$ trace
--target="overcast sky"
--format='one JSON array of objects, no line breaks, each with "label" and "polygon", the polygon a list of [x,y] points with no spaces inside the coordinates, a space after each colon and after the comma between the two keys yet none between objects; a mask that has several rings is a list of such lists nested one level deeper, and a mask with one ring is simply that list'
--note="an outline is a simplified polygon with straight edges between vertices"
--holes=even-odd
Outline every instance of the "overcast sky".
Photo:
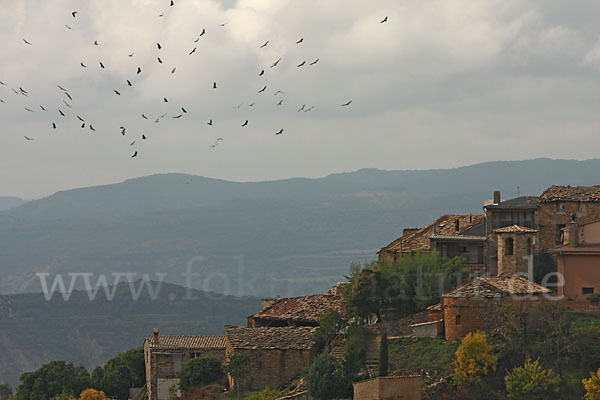
[{"label": "overcast sky", "polygon": [[[543,157],[580,159],[597,158],[600,150],[600,3],[596,0],[561,1],[551,0],[176,0],[172,8],[166,0],[3,0],[0,9],[0,80],[7,85],[0,88],[0,194],[34,198],[69,188],[116,182],[153,173],[180,172],[239,181],[276,179],[297,176],[316,177],[368,167],[387,169],[421,169],[455,167],[485,161]],[[69,100],[57,85],[66,89],[74,100]],[[22,87],[28,96],[13,93]],[[77,114],[87,122],[82,129]],[[218,137],[224,139],[211,149]],[[207,33],[195,41],[204,28]]]}]

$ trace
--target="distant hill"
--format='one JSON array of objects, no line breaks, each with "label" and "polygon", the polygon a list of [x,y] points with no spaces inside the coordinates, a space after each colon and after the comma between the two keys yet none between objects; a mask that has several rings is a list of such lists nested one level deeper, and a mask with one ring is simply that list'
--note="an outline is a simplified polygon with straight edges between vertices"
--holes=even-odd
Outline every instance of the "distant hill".
[{"label": "distant hill", "polygon": [[481,213],[484,200],[491,199],[493,190],[501,190],[504,199],[520,194],[536,195],[552,184],[600,184],[600,159],[580,161],[537,159],[525,161],[490,162],[455,169],[418,171],[386,171],[367,169],[315,179],[299,178],[268,182],[239,183],[181,174],[164,174],[133,179],[117,184],[64,191],[0,213],[0,292],[41,291],[36,272],[59,273],[78,272],[109,273],[114,272],[167,273],[166,281],[184,284],[182,273],[191,260],[196,260],[190,268],[200,275],[192,281],[198,288],[260,296],[287,296],[323,291],[341,279],[351,263],[372,259],[378,249],[400,235],[404,227],[421,226],[444,213]]},{"label": "distant hill", "polygon": [[17,207],[25,203],[27,201],[16,197],[12,197],[0,196],[0,211],[4,211],[13,208]]},{"label": "distant hill", "polygon": [[[56,292],[50,302],[41,294],[24,294],[8,296],[12,304],[0,313],[0,383],[8,383],[15,388],[23,372],[35,370],[43,364],[52,360],[66,360],[85,365],[90,371],[121,351],[142,345],[146,336],[152,334],[154,328],[159,328],[161,334],[224,334],[224,324],[245,325],[245,317],[259,310],[259,301],[255,298],[239,298],[198,291],[189,292],[182,287],[168,284],[162,284],[155,301],[145,287],[137,300],[133,300],[130,287],[126,284],[119,284],[110,302],[102,289],[91,302],[86,291],[74,291],[67,302]],[[141,286],[139,281],[134,283],[135,292]],[[151,282],[152,288],[157,288],[157,282]]]}]

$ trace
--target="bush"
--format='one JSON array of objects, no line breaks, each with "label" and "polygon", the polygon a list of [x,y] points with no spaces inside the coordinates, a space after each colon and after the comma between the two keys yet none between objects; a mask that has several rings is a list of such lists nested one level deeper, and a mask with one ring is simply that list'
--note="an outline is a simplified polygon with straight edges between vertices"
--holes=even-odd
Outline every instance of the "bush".
[{"label": "bush", "polygon": [[316,400],[325,400],[348,397],[349,393],[351,396],[352,381],[347,379],[340,370],[339,362],[333,356],[326,354],[321,354],[315,358],[312,364],[303,371],[303,376],[306,381],[308,391]]},{"label": "bush", "polygon": [[344,347],[344,374],[349,378],[353,379],[363,366],[365,360],[367,349],[367,340],[365,335],[361,326],[357,325],[352,325],[348,330],[348,337]]},{"label": "bush", "polygon": [[196,358],[187,363],[178,375],[180,382],[180,389],[184,392],[195,386],[204,385],[215,383],[222,379],[225,375],[222,363],[218,359],[211,357],[199,357],[201,358]]},{"label": "bush", "polygon": [[284,393],[276,389],[271,388],[268,386],[263,389],[263,390],[256,392],[250,394],[245,397],[245,400],[274,400],[284,396]]},{"label": "bush", "polygon": [[453,381],[456,387],[469,387],[480,382],[481,376],[487,375],[490,370],[495,371],[497,363],[497,357],[492,351],[492,347],[488,344],[486,335],[482,332],[477,332],[473,333],[469,333],[462,341],[456,352],[456,358],[454,362],[454,374]]},{"label": "bush", "polygon": [[599,303],[600,301],[600,293],[595,293],[586,297],[586,298],[590,303],[595,304]]},{"label": "bush", "polygon": [[581,380],[586,390],[585,400],[600,400],[600,367],[595,373],[593,371],[590,375],[590,378]]},{"label": "bush", "polygon": [[538,359],[532,362],[528,357],[523,366],[514,368],[505,378],[505,383],[508,397],[512,400],[538,400],[554,398],[559,391],[560,381],[560,377],[550,369],[546,370],[542,369]]}]

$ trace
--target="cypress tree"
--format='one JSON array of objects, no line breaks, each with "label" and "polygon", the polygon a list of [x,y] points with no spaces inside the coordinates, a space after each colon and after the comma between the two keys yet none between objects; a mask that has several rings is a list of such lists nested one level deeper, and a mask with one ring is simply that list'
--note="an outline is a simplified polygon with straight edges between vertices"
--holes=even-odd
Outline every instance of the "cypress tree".
[{"label": "cypress tree", "polygon": [[388,376],[388,346],[387,333],[384,332],[381,338],[380,346],[380,350],[378,366],[378,376]]}]

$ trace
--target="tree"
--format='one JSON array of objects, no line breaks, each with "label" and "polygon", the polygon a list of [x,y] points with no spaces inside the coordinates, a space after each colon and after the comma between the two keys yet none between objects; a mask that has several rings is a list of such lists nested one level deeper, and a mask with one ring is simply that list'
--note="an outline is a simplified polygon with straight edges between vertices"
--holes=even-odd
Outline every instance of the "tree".
[{"label": "tree", "polygon": [[554,398],[559,389],[560,381],[560,377],[550,369],[546,370],[542,369],[539,363],[539,358],[532,362],[528,357],[523,366],[514,368],[509,374],[505,376],[505,383],[508,397],[512,400],[538,400]]},{"label": "tree", "polygon": [[21,377],[21,384],[18,386],[16,396],[17,400],[47,400],[62,393],[79,393],[90,386],[90,379],[88,371],[82,366],[76,366],[72,363],[68,363],[65,361],[53,361],[44,365],[34,372],[24,373]]},{"label": "tree", "polygon": [[103,391],[99,391],[91,388],[83,391],[80,395],[80,396],[79,400],[108,400],[108,399]]},{"label": "tree", "polygon": [[13,391],[9,384],[3,383],[5,384],[0,384],[0,400],[12,400],[13,398]]},{"label": "tree", "polygon": [[94,388],[101,390],[109,396],[116,397],[120,400],[127,400],[129,397],[129,389],[133,387],[142,387],[145,383],[145,364],[143,347],[140,347],[119,353],[114,357],[109,360],[102,366],[96,367],[91,374],[91,381]]},{"label": "tree", "polygon": [[600,368],[595,372],[590,373],[590,378],[581,380],[586,390],[585,400],[600,400]]},{"label": "tree", "polygon": [[[544,251],[535,254],[533,260],[533,266],[534,282],[541,284],[544,282],[544,278],[549,274],[557,272],[557,266],[552,255]],[[546,283],[552,284],[556,283],[556,276],[549,278]]]},{"label": "tree", "polygon": [[244,374],[250,362],[251,353],[247,350],[246,352],[237,354],[230,356],[225,365],[225,371],[232,377],[237,388],[238,400],[239,400],[240,396],[240,380]]},{"label": "tree", "polygon": [[348,392],[347,387],[349,382],[340,369],[339,363],[336,358],[328,354],[321,354],[315,358],[312,364],[303,371],[303,376],[306,381],[308,391],[316,400],[327,400],[337,398],[342,398],[347,397]]},{"label": "tree", "polygon": [[212,357],[201,357],[190,360],[179,373],[177,377],[180,379],[180,387],[183,392],[188,391],[191,387],[216,383],[224,377],[224,370],[221,361]]},{"label": "tree", "polygon": [[367,349],[367,339],[361,325],[354,324],[349,327],[346,342],[344,346],[344,359],[343,368],[344,376],[350,379],[354,379],[363,365],[366,357]]},{"label": "tree", "polygon": [[381,271],[369,268],[364,268],[355,278],[350,292],[348,296],[349,309],[360,319],[364,321],[369,319],[372,315],[376,315],[378,319],[381,319],[382,308],[384,300],[383,297],[383,291],[384,289],[381,277]]},{"label": "tree", "polygon": [[380,349],[378,367],[378,376],[388,376],[388,346],[387,333],[384,332],[382,335],[380,345]]},{"label": "tree", "polygon": [[462,341],[456,352],[456,358],[454,362],[454,374],[453,381],[456,387],[469,387],[480,382],[480,377],[488,374],[491,370],[495,371],[497,364],[497,357],[492,351],[492,347],[488,344],[486,335],[482,332],[477,332],[473,333],[469,333]]},{"label": "tree", "polygon": [[338,311],[332,310],[327,310],[327,311],[320,313],[317,318],[319,326],[315,332],[314,337],[317,346],[320,350],[333,339],[339,333],[347,326],[347,321]]}]

